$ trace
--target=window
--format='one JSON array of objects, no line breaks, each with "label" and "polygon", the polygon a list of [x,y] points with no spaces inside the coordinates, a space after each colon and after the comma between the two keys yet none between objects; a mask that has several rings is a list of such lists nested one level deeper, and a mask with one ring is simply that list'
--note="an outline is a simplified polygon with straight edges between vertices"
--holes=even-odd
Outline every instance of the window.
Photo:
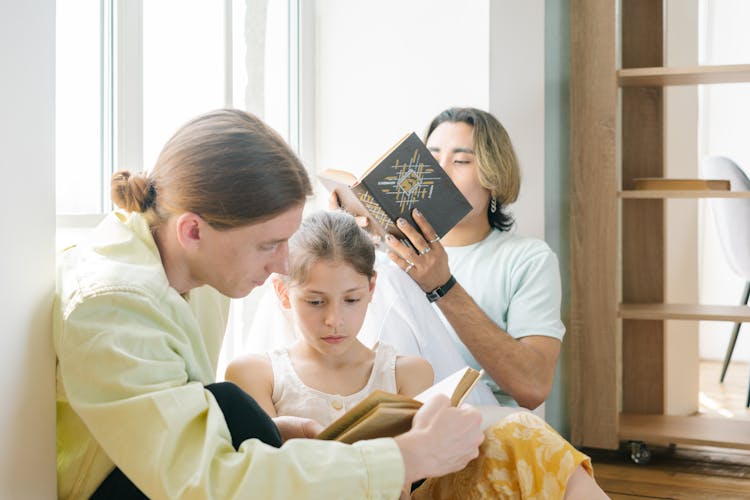
[{"label": "window", "polygon": [[296,40],[299,0],[252,0],[253,16],[246,15],[246,0],[207,1],[203,0],[57,0],[56,154],[58,233],[58,248],[70,242],[70,228],[90,228],[110,209],[109,184],[112,172],[122,169],[137,171],[148,169],[153,165],[164,143],[180,125],[193,116],[219,107],[237,107],[260,115],[294,145],[296,141],[296,110],[296,76]]},{"label": "window", "polygon": [[[206,111],[232,104],[232,95],[225,96],[225,54],[228,44],[225,39],[227,29],[222,2],[197,0],[150,0],[143,3],[143,124],[142,128],[143,144],[143,160],[147,168],[153,165],[163,145],[180,125],[194,116]],[[232,36],[230,24],[228,36]]]}]

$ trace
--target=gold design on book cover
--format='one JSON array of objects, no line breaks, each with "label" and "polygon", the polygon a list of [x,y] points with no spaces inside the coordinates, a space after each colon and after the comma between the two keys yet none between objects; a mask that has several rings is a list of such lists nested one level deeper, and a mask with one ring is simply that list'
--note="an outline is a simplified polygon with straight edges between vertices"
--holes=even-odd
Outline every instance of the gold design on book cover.
[{"label": "gold design on book cover", "polygon": [[365,207],[376,221],[383,226],[386,231],[391,227],[395,227],[395,226],[391,219],[372,196],[368,191],[362,191],[358,193],[358,197]]},{"label": "gold design on book cover", "polygon": [[390,168],[395,172],[382,178],[378,183],[381,192],[387,196],[398,205],[401,213],[410,213],[413,207],[419,202],[432,197],[435,181],[439,179],[433,166],[421,160],[419,149],[415,149],[408,163],[397,158]]}]

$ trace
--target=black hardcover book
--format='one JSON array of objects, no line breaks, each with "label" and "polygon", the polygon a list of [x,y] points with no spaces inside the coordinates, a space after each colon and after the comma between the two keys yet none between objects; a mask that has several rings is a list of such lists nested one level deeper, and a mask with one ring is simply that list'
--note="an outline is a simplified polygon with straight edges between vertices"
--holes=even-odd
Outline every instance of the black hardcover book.
[{"label": "black hardcover book", "polygon": [[394,223],[400,216],[419,229],[412,216],[414,208],[420,210],[441,238],[471,211],[472,207],[440,166],[431,153],[415,133],[410,133],[397,142],[358,179],[348,172],[330,169],[321,172],[317,177],[329,191],[336,192],[342,208],[356,216],[367,216],[371,230],[382,236],[387,232],[400,239],[406,238]]}]

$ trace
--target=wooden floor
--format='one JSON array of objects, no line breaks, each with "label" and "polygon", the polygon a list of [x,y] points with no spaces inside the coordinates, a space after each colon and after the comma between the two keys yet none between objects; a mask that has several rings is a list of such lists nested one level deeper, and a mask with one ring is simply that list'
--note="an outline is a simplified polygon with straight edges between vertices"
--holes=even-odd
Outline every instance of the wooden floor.
[{"label": "wooden floor", "polygon": [[729,365],[724,383],[719,384],[722,363],[718,361],[702,361],[700,367],[700,391],[699,395],[700,413],[707,416],[728,418],[740,420],[750,420],[750,409],[745,407],[748,393],[748,384],[750,380],[750,366],[746,363],[732,361]]},{"label": "wooden floor", "polygon": [[[618,451],[582,450],[592,457],[597,481],[612,499],[619,500],[654,499],[709,499],[713,500],[734,499],[750,499],[750,452],[732,449],[697,447],[659,448],[649,447],[652,453],[651,461],[644,466],[633,463],[626,449]],[[718,384],[721,362],[702,362],[701,366],[700,395],[700,413],[708,416],[739,420],[750,420],[750,411],[745,408],[748,386],[748,363],[731,363],[724,384]]]},{"label": "wooden floor", "polygon": [[599,450],[585,450],[593,460],[596,480],[612,499],[629,500],[648,498],[654,499],[750,499],[750,453],[706,448],[693,449],[653,449],[651,462],[646,465],[638,465],[632,462],[626,452],[603,452]]}]

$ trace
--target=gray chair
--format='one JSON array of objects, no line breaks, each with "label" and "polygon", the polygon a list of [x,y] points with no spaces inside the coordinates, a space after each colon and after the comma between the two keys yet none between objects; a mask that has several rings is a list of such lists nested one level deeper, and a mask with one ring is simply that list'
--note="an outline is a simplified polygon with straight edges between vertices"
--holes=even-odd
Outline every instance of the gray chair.
[{"label": "gray chair", "polygon": [[[712,211],[723,252],[732,271],[745,280],[746,284],[741,299],[740,305],[747,305],[750,297],[750,198],[711,198],[709,202]],[[731,159],[720,156],[708,156],[702,162],[701,169],[703,178],[720,179],[726,179],[730,181],[731,191],[750,191],[750,180],[743,170]],[[719,382],[723,382],[737,339],[741,325],[738,321],[734,326],[731,338],[727,349]],[[750,384],[746,406],[750,408]]]}]

